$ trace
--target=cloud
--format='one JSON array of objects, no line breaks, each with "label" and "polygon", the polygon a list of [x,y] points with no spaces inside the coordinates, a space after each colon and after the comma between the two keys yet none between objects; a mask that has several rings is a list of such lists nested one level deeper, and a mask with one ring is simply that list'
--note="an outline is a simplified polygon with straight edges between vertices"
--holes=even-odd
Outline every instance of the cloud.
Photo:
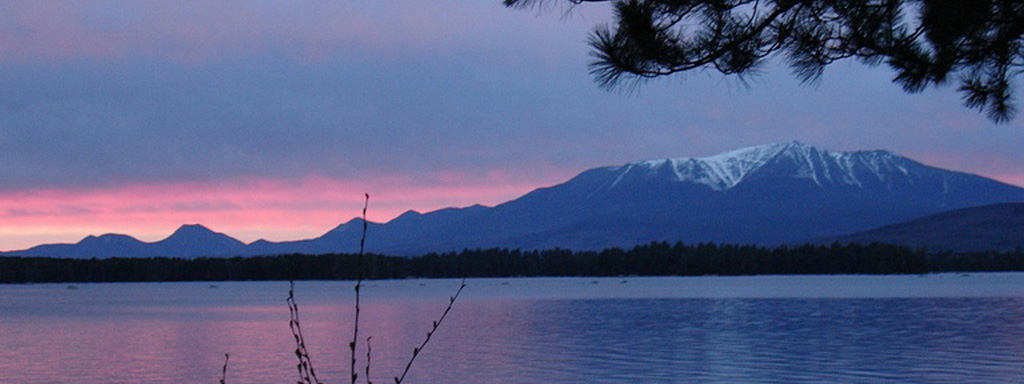
[{"label": "cloud", "polygon": [[[703,156],[750,145],[798,140],[834,150],[889,149],[937,166],[1015,180],[1024,166],[1024,122],[995,127],[981,115],[964,108],[952,88],[907,95],[890,83],[888,70],[844,63],[831,66],[817,87],[802,87],[783,66],[770,67],[748,87],[711,72],[698,72],[652,82],[631,93],[601,91],[586,74],[588,31],[608,16],[601,8],[565,19],[553,14],[505,9],[496,1],[457,0],[440,2],[373,0],[341,1],[123,1],[34,1],[0,2],[0,85],[0,214],[13,221],[0,231],[10,238],[37,239],[40,233],[130,232],[138,224],[150,236],[164,235],[183,222],[199,222],[252,237],[314,235],[354,215],[363,191],[374,193],[378,218],[392,217],[407,209],[427,210],[450,205],[495,204],[537,187],[558,183],[587,168],[653,158]],[[63,211],[60,204],[84,208],[95,212]]]},{"label": "cloud", "polygon": [[70,61],[81,59],[130,59],[139,57],[195,65],[204,65],[229,56],[289,55],[307,60],[314,60],[340,53],[365,52],[378,56],[431,51],[457,50],[469,45],[485,45],[501,36],[499,32],[513,20],[516,13],[503,9],[499,2],[460,1],[418,2],[383,0],[360,0],[346,1],[314,0],[298,2],[279,0],[230,0],[210,1],[192,0],[169,2],[156,0],[88,1],[39,0],[28,2],[4,2],[0,7],[5,23],[0,25],[0,60],[9,62]]},{"label": "cloud", "polygon": [[[42,2],[3,4],[2,8],[15,21],[2,27],[19,33],[0,33],[0,51],[7,54],[0,76],[6,90],[0,98],[0,190],[118,186],[134,183],[198,182],[255,178],[299,178],[318,174],[338,178],[427,173],[450,168],[485,175],[497,165],[527,170],[539,166],[509,160],[523,157],[525,149],[553,148],[549,141],[574,136],[584,121],[571,128],[544,118],[565,114],[556,107],[564,93],[607,100],[615,98],[593,88],[581,70],[585,52],[580,37],[546,38],[541,30],[495,39],[521,19],[531,25],[542,19],[503,9],[498,3],[456,2],[429,5],[403,2],[254,2],[242,1],[175,3],[149,1],[127,2]],[[537,81],[563,90],[537,96]],[[179,46],[201,53],[202,60],[193,60],[192,53],[180,55]],[[304,46],[323,45],[314,61]],[[555,52],[574,52],[569,63],[559,61]],[[555,67],[572,67],[574,75],[564,76]]]},{"label": "cloud", "polygon": [[[445,95],[443,85],[455,92],[465,91],[464,84],[446,84],[409,79],[404,83],[377,83],[370,74],[357,74],[338,68],[317,78],[304,71],[268,63],[246,76],[229,67],[182,72],[156,64],[105,66],[54,71],[34,68],[3,72],[0,76],[9,91],[0,96],[0,178],[7,181],[0,189],[103,186],[139,182],[207,181],[253,177],[302,177],[313,174],[347,177],[401,173],[423,173],[454,166],[485,173],[500,162],[514,166],[509,152],[520,151],[522,143],[544,145],[546,138],[532,127],[519,127],[518,111],[492,94],[524,98],[524,92],[481,80],[473,87],[483,94],[472,99]],[[162,73],[163,79],[153,79],[154,73]]]}]

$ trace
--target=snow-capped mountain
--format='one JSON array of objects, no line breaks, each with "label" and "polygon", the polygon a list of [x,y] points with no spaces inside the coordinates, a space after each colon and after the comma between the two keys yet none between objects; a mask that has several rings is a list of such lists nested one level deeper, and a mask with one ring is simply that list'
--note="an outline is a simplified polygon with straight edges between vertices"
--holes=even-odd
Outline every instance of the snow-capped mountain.
[{"label": "snow-capped mountain", "polygon": [[[587,170],[564,183],[532,191],[514,200],[492,207],[449,208],[423,214],[411,210],[385,224],[370,223],[367,245],[368,252],[403,255],[497,247],[532,249],[548,248],[593,249],[631,246],[655,241],[710,242],[775,245],[862,231],[952,209],[1006,202],[1024,202],[1024,189],[979,176],[935,168],[886,151],[841,152],[824,150],[796,142],[746,148],[707,157],[652,160]],[[224,235],[212,236],[210,230],[185,231],[161,242],[143,246],[167,256],[357,252],[363,222],[355,218],[314,239],[285,242],[258,241],[246,246]],[[19,253],[42,254],[38,248],[46,247],[49,255],[58,256],[87,242],[88,238],[76,245],[43,246]],[[111,248],[110,257],[120,253]],[[172,243],[190,245],[175,248]]]},{"label": "snow-capped mountain", "polygon": [[[493,207],[474,207],[421,214],[410,212],[372,231],[368,249],[377,252],[405,254],[490,247],[599,249],[609,247],[627,247],[652,241],[752,243],[774,245],[869,229],[947,210],[1001,202],[1024,202],[1024,189],[971,174],[938,169],[886,151],[841,152],[824,150],[796,142],[746,148],[708,157],[651,160],[588,170],[561,184],[533,191],[519,198]],[[358,244],[356,235],[344,242]]]},{"label": "snow-capped mountain", "polygon": [[821,150],[798,142],[766,145],[742,149],[702,158],[683,158],[646,161],[602,169],[618,175],[608,187],[613,188],[632,172],[641,174],[648,178],[657,176],[664,169],[670,171],[664,173],[670,180],[682,183],[693,183],[705,185],[715,191],[724,191],[732,188],[752,177],[764,176],[764,172],[772,172],[796,179],[806,179],[823,188],[842,186],[865,187],[865,183],[887,183],[911,177],[909,169],[919,164],[886,151],[839,152]]}]

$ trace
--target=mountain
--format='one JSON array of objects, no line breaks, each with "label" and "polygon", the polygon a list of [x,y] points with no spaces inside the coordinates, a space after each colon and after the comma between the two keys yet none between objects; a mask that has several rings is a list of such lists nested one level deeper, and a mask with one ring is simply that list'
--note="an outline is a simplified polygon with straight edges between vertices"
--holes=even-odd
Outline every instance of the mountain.
[{"label": "mountain", "polygon": [[1004,203],[954,210],[854,234],[815,241],[824,244],[835,242],[864,244],[876,242],[908,245],[914,247],[926,247],[931,250],[963,252],[988,251],[1013,251],[1024,248],[1024,203]]},{"label": "mountain", "polygon": [[[371,225],[367,251],[408,255],[476,248],[503,247],[529,249],[548,248],[595,249],[632,246],[652,241],[781,244],[865,230],[948,210],[1002,202],[1024,202],[1024,189],[975,175],[935,168],[886,151],[837,152],[824,150],[796,142],[750,147],[709,157],[653,160],[588,170],[561,184],[533,191],[519,198],[493,207],[476,206],[459,209],[446,209],[424,214],[410,211],[385,224]],[[310,242],[349,252],[357,250],[361,221],[353,220]]]},{"label": "mountain", "polygon": [[[402,255],[497,247],[529,249],[555,248],[586,249],[625,247],[656,241],[709,242],[775,245],[858,232],[945,211],[1004,202],[1024,202],[1024,189],[975,175],[934,168],[886,151],[837,152],[794,142],[745,148],[708,157],[652,160],[587,170],[562,184],[537,189],[521,197],[493,207],[448,208],[427,213],[409,211],[386,223],[368,223],[367,252]],[[246,245],[203,228],[182,228],[168,239],[142,246],[150,254],[190,256],[201,255],[258,255],[296,253],[357,252],[363,221],[355,218],[314,239],[282,242],[259,241]],[[43,246],[50,256],[63,256],[82,244]],[[128,242],[105,255],[134,252],[138,244]],[[96,248],[90,248],[90,254],[104,254]]]},{"label": "mountain", "polygon": [[184,257],[188,258],[202,256],[230,256],[242,254],[247,244],[221,233],[214,232],[201,225],[183,225],[167,238],[153,243],[145,243],[130,236],[119,234],[106,234],[98,237],[89,236],[74,244],[51,244],[41,245],[22,251],[7,252],[2,255],[15,256],[46,256],[70,258],[137,257]]},{"label": "mountain", "polygon": [[127,235],[119,234],[105,234],[100,236],[87,236],[77,243],[73,244],[44,244],[26,250],[3,253],[4,255],[19,256],[48,256],[72,258],[83,258],[116,256],[129,257],[143,257],[148,256],[145,243]]},{"label": "mountain", "polygon": [[243,251],[247,244],[222,233],[215,232],[201,225],[195,224],[193,225],[184,225],[179,228],[169,237],[151,244],[151,253],[155,255],[172,255],[178,257],[221,256],[240,255]]},{"label": "mountain", "polygon": [[[362,219],[356,218],[331,230],[318,238],[303,240],[279,242],[272,242],[261,239],[249,244],[244,253],[248,255],[270,255],[298,253],[303,254],[323,254],[337,252],[347,252],[351,253],[358,252],[358,247],[362,231]],[[377,232],[384,225],[375,223],[367,223],[370,227],[367,232]]]}]

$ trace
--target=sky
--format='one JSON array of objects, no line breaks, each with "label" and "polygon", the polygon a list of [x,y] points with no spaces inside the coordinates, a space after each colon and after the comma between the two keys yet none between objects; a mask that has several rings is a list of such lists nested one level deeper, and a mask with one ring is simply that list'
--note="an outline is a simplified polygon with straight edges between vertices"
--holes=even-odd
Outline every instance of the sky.
[{"label": "sky", "polygon": [[170,2],[159,0],[0,0],[0,250],[23,249],[40,243],[75,242],[90,234],[126,233],[148,242],[166,237],[182,224],[201,224],[249,243],[260,238],[278,241],[316,237],[360,214],[364,193],[370,193],[369,220],[386,221],[408,210],[426,212],[449,206],[496,205],[540,187],[558,184],[589,168],[649,159],[707,156],[753,145],[797,141],[832,150],[886,149],[933,166],[972,173],[1024,187],[1024,117],[998,126],[976,111],[965,109],[952,85],[909,95],[891,83],[892,71],[851,62],[833,63],[818,84],[803,86],[783,63],[770,63],[745,82],[706,70],[660,79],[632,90],[601,90],[586,71],[591,57],[586,41],[594,26],[611,21],[607,5],[521,10],[504,8],[499,0],[392,1],[388,0],[187,0]]}]

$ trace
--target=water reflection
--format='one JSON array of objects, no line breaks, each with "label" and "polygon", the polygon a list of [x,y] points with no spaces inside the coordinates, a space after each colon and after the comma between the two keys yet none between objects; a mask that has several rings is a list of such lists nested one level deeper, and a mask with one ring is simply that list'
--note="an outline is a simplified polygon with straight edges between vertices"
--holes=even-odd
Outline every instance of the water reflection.
[{"label": "water reflection", "polygon": [[[666,299],[662,300],[609,300],[518,302],[478,307],[482,313],[515,312],[534,326],[517,328],[505,326],[490,328],[504,334],[489,345],[471,344],[480,353],[493,350],[509,351],[494,357],[501,361],[481,362],[481,366],[504,368],[500,381],[520,383],[549,382],[609,383],[632,382],[662,383],[669,382],[791,383],[843,382],[848,383],[1006,382],[1016,380],[1023,373],[1020,341],[1023,301],[1014,299]],[[471,372],[484,376],[496,371],[485,369]],[[499,316],[485,315],[477,318],[496,320]],[[509,366],[519,370],[510,375]]]},{"label": "water reflection", "polygon": [[[503,285],[471,281],[466,295],[420,357],[406,381],[410,383],[892,383],[973,383],[1018,382],[1024,375],[1024,298],[1014,296],[873,298],[827,297],[762,298],[752,297],[629,297],[562,296],[537,299],[502,293]],[[0,382],[63,383],[217,383],[225,351],[232,355],[227,378],[230,383],[284,383],[296,380],[285,298],[288,283],[220,283],[215,291],[206,284],[82,284],[77,291],[61,286],[0,286]],[[449,281],[419,282],[375,282],[366,288],[362,335],[373,335],[373,381],[392,382],[458,285]],[[342,282],[299,283],[297,291],[305,336],[320,378],[329,383],[348,382],[348,342],[351,335],[351,286]],[[559,288],[559,281],[543,281],[543,289]],[[564,291],[577,282],[565,280]]]}]

